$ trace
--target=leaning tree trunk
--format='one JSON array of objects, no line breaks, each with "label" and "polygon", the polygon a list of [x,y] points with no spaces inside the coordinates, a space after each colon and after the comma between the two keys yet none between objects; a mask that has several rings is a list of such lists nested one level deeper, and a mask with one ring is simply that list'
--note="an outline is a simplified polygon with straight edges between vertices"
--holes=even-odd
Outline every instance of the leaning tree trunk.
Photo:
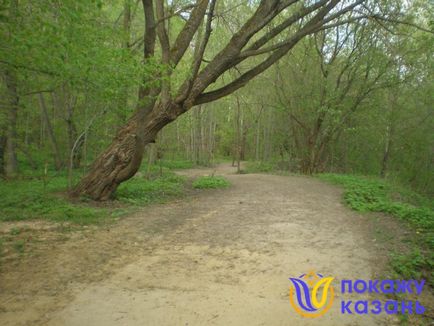
[{"label": "leaning tree trunk", "polygon": [[166,125],[175,119],[180,112],[169,105],[163,106],[159,103],[152,112],[143,117],[140,112],[136,113],[118,133],[110,145],[96,160],[88,173],[71,192],[71,196],[86,196],[96,200],[102,201],[111,199],[120,183],[129,179],[137,172],[141,164],[145,146],[150,143],[154,143],[158,132]]}]

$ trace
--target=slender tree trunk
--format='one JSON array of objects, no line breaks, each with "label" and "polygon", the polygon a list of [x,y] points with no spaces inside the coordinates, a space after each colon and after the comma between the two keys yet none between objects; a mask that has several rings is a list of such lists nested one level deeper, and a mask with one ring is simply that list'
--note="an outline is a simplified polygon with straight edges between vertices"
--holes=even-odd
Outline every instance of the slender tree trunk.
[{"label": "slender tree trunk", "polygon": [[383,156],[381,164],[381,168],[380,175],[382,178],[386,177],[387,172],[388,168],[388,164],[390,159],[390,154],[392,145],[392,141],[395,127],[394,118],[395,106],[397,105],[396,96],[395,94],[389,94],[389,102],[388,119],[386,127],[385,138],[385,142]]},{"label": "slender tree trunk", "polygon": [[263,152],[263,156],[262,160],[265,161],[271,159],[271,139],[272,119],[271,114],[272,113],[268,112],[265,118],[266,120],[264,124],[264,131]]},{"label": "slender tree trunk", "polygon": [[389,152],[390,145],[390,141],[388,141],[385,147],[385,149],[382,161],[382,165],[380,174],[381,178],[384,178],[386,175],[387,168],[389,157],[390,150]]},{"label": "slender tree trunk", "polygon": [[48,115],[47,108],[45,101],[44,95],[41,93],[39,95],[40,104],[44,121],[47,128],[48,133],[53,150],[54,161],[56,170],[60,170],[62,167],[62,162],[61,158],[60,151],[51,123],[50,119]]},{"label": "slender tree trunk", "polygon": [[216,126],[214,120],[214,116],[212,113],[212,111],[210,111],[210,122],[209,131],[208,150],[208,161],[210,165],[212,165],[214,160],[214,155],[215,137],[215,128]]},{"label": "slender tree trunk", "polygon": [[[132,4],[132,0],[124,0],[124,6],[123,4],[124,9],[123,14],[123,32],[122,47],[126,50],[130,49],[131,41],[131,25],[132,15],[131,10]],[[119,100],[119,108],[117,111],[117,115],[119,119],[119,125],[123,125],[127,120],[128,106],[129,86],[124,86],[120,95]]]},{"label": "slender tree trunk", "polygon": [[84,135],[80,136],[77,140],[77,133],[78,135],[75,125],[76,124],[72,121],[71,120],[69,124],[68,122],[68,135],[70,152],[72,159],[72,168],[76,169],[80,168],[81,164],[82,156],[82,148],[84,143],[84,139],[85,139]]},{"label": "slender tree trunk", "polygon": [[73,119],[73,104],[71,103],[67,105],[67,115],[65,121],[67,125],[68,140],[69,150],[68,157],[73,160],[69,165],[73,168],[79,168],[81,164],[82,152],[82,148],[84,141],[84,134],[78,138],[78,134],[76,126]]},{"label": "slender tree trunk", "polygon": [[123,43],[123,47],[127,49],[128,48],[130,47],[130,40],[131,20],[131,12],[132,0],[124,0],[124,4],[123,23],[123,30],[124,34]]},{"label": "slender tree trunk", "polygon": [[241,154],[242,148],[241,150],[242,143],[241,145],[242,139],[241,130],[242,126],[241,115],[241,109],[238,95],[236,98],[237,106],[237,117],[236,121],[237,127],[236,125],[237,133],[236,149],[237,167],[237,174],[241,173]]},{"label": "slender tree trunk", "polygon": [[198,107],[194,109],[194,136],[195,134],[194,141],[195,147],[194,151],[195,163],[196,164],[200,165],[202,162],[202,158],[201,160],[202,155],[201,151],[202,147],[202,140],[203,142],[202,136],[201,115],[201,106],[198,106]]},{"label": "slender tree trunk", "polygon": [[243,121],[242,132],[241,147],[240,158],[243,162],[246,158],[247,138],[248,129],[244,124],[244,119]]},{"label": "slender tree trunk", "polygon": [[[5,135],[5,140],[3,156],[3,170],[6,177],[14,177],[18,171],[18,164],[16,151],[17,143],[17,133],[16,129],[19,100],[16,71],[12,69],[6,68],[4,74],[4,78],[6,86],[8,107],[7,118],[7,123]],[[8,21],[10,26],[17,24],[18,12],[18,0],[11,0],[9,6],[9,14]],[[13,37],[13,31],[9,29],[5,41]]]},{"label": "slender tree trunk", "polygon": [[156,148],[155,144],[149,144],[148,148],[147,146],[148,157],[146,174],[146,178],[149,179],[151,178],[151,172],[152,172],[151,168],[154,163],[155,163],[156,159]]},{"label": "slender tree trunk", "polygon": [[176,146],[176,153],[180,153],[182,151],[181,147],[180,132],[179,127],[179,123],[177,120],[175,127],[176,125],[176,137],[177,141]]},{"label": "slender tree trunk", "polygon": [[5,152],[6,144],[6,138],[5,136],[0,134],[0,176],[5,176],[4,163]]},{"label": "slender tree trunk", "polygon": [[259,116],[256,122],[256,128],[255,147],[255,160],[258,161],[260,160],[260,145],[261,123],[261,117]]},{"label": "slender tree trunk", "polygon": [[78,132],[74,120],[74,109],[76,105],[76,100],[77,100],[75,96],[69,96],[67,91],[64,87],[64,94],[62,102],[53,93],[53,103],[57,103],[57,107],[65,109],[65,117],[64,119],[67,127],[68,145],[67,157],[69,162],[67,167],[70,169],[79,168],[81,163],[82,153],[81,155],[84,138],[84,134],[78,136]]},{"label": "slender tree trunk", "polygon": [[7,89],[8,103],[9,104],[6,135],[6,139],[4,157],[4,171],[6,177],[13,177],[17,174],[18,170],[18,164],[16,151],[17,147],[17,132],[16,128],[17,124],[17,118],[19,102],[19,98],[17,88],[17,82],[15,74],[13,71],[6,70],[5,75],[5,81]]},{"label": "slender tree trunk", "polygon": [[194,151],[194,128],[193,119],[192,115],[189,115],[189,119],[188,120],[190,129],[189,138],[189,159],[193,162],[195,162]]},{"label": "slender tree trunk", "polygon": [[386,139],[385,144],[381,166],[380,176],[383,178],[387,175],[388,164],[390,156],[390,152],[392,144],[391,127],[387,125],[386,132]]}]

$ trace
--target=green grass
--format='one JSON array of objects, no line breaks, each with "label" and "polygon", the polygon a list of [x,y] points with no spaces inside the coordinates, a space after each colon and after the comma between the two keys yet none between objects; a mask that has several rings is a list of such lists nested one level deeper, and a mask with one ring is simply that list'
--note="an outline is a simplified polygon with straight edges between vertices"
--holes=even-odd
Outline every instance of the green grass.
[{"label": "green grass", "polygon": [[[419,249],[415,248],[409,253],[405,254],[393,253],[391,256],[391,265],[393,269],[398,275],[404,279],[410,280],[414,279],[418,280],[424,277],[426,273],[423,272],[424,268],[431,265],[432,269],[432,262],[430,263],[427,256],[421,253]],[[428,279],[427,282],[431,282]]]},{"label": "green grass", "polygon": [[405,279],[416,279],[425,278],[433,288],[434,286],[434,205],[433,201],[401,186],[389,183],[382,179],[348,175],[326,174],[317,175],[321,180],[344,186],[344,200],[347,205],[353,209],[360,212],[380,212],[388,214],[406,222],[409,228],[415,230],[416,235],[410,246],[410,251],[406,253],[401,252],[392,254],[390,262],[394,272],[399,276]]},{"label": "green grass", "polygon": [[0,183],[0,221],[15,221],[20,220],[43,219],[55,221],[68,221],[81,224],[86,224],[95,223],[96,221],[109,214],[109,210],[78,204],[74,205],[61,195],[60,192],[65,191],[67,180],[64,176],[51,177],[48,183],[37,179],[10,181]]},{"label": "green grass", "polygon": [[21,254],[24,253],[25,245],[25,241],[21,239],[14,241],[13,243],[13,247],[16,252]]},{"label": "green grass", "polygon": [[[324,174],[318,176],[319,178],[335,184],[343,185],[345,190],[344,195],[344,200],[352,209],[362,212],[381,212],[386,213],[407,221],[421,231],[429,233],[434,230],[434,217],[433,202],[426,198],[407,189],[403,189],[398,186],[392,185],[380,179],[354,176],[348,175]],[[434,246],[433,238],[430,244]]]},{"label": "green grass", "polygon": [[184,169],[188,169],[193,168],[193,163],[189,161],[183,160],[175,160],[177,161],[169,160],[162,160],[161,163],[162,166],[168,169],[173,170]]},{"label": "green grass", "polygon": [[15,221],[41,219],[60,222],[69,222],[83,225],[96,223],[122,216],[129,212],[136,206],[160,202],[181,195],[185,180],[173,174],[168,167],[175,169],[191,167],[184,161],[166,161],[165,166],[161,175],[159,166],[151,166],[151,172],[146,178],[142,176],[133,178],[119,187],[114,205],[104,205],[96,206],[86,202],[71,203],[65,196],[67,181],[66,171],[61,173],[50,171],[43,179],[39,176],[27,176],[11,181],[0,181],[0,221]]},{"label": "green grass", "polygon": [[193,183],[193,187],[197,189],[207,189],[226,188],[230,186],[230,185],[229,181],[224,178],[225,177],[217,176],[204,176],[197,178]]},{"label": "green grass", "polygon": [[162,170],[163,172],[167,172],[173,170],[189,169],[194,167],[193,163],[189,161],[183,160],[176,160],[178,161],[170,160],[160,160],[162,161],[157,161],[149,167],[147,163],[146,162],[142,163],[140,170],[141,172],[145,173],[149,171],[153,174],[157,174]]},{"label": "green grass", "polygon": [[160,202],[163,202],[171,198],[181,196],[183,192],[183,187],[185,179],[170,172],[164,172],[162,176],[149,180],[142,178],[134,178],[122,184],[119,188],[116,195],[116,199],[120,202],[135,205],[141,205]]},{"label": "green grass", "polygon": [[245,172],[248,173],[270,173],[275,171],[275,165],[271,163],[267,162],[251,161],[253,162],[247,162],[246,165]]}]

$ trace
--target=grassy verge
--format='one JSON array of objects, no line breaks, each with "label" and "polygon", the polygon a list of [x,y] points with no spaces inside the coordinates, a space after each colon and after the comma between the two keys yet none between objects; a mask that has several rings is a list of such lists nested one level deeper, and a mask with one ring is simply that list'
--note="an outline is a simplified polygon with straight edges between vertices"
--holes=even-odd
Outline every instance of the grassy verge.
[{"label": "grassy verge", "polygon": [[83,203],[77,204],[73,204],[66,199],[60,193],[66,190],[67,179],[64,175],[49,178],[49,181],[36,179],[22,180],[3,182],[0,183],[0,196],[2,200],[0,202],[0,221],[12,221],[42,219],[62,222],[67,221],[82,224],[90,224],[95,223],[103,217],[110,214],[106,209],[102,208],[92,207]]},{"label": "grassy verge", "polygon": [[250,161],[246,163],[246,166],[244,172],[247,173],[269,173],[276,172],[276,169],[275,164],[267,162]]},{"label": "grassy verge", "polygon": [[[192,162],[185,160],[162,160],[160,161],[159,161],[154,165],[151,167],[158,167],[160,166],[166,169],[172,170],[187,169],[193,168],[194,166]],[[140,170],[146,170],[147,166],[146,163],[142,165],[142,169]]]},{"label": "grassy verge", "polygon": [[177,197],[182,195],[183,186],[185,179],[170,172],[163,172],[162,176],[155,177],[154,179],[134,178],[122,184],[117,191],[116,198],[119,202],[128,204],[141,206],[152,203],[160,203],[172,198]]},{"label": "grassy verge", "polygon": [[[31,255],[37,243],[45,239],[45,232],[37,232],[38,226],[34,230],[27,223],[33,220],[43,220],[60,223],[48,227],[55,232],[47,232],[54,242],[68,237],[63,232],[84,228],[88,225],[106,223],[132,212],[148,204],[164,202],[173,198],[182,196],[185,182],[184,178],[174,174],[170,169],[188,168],[192,166],[183,162],[170,162],[160,166],[143,167],[141,171],[133,178],[121,185],[118,189],[115,200],[107,203],[97,203],[84,200],[71,202],[66,196],[66,187],[68,179],[65,172],[48,171],[43,177],[37,175],[25,174],[21,175],[19,180],[7,181],[0,181],[0,222],[11,221],[26,221],[26,223],[18,223],[10,225],[6,225],[0,234],[0,268],[5,259],[20,257],[24,254]],[[78,179],[79,175],[73,176]]]},{"label": "grassy verge", "polygon": [[245,173],[266,173],[286,176],[291,175],[295,175],[299,174],[295,166],[291,165],[287,162],[279,161],[264,162],[258,161],[247,161],[245,167],[243,171]]},{"label": "grassy verge", "polygon": [[19,221],[40,219],[59,222],[68,222],[81,225],[94,224],[111,218],[120,216],[130,211],[136,206],[154,203],[159,203],[182,194],[184,180],[169,170],[192,167],[188,162],[164,161],[160,166],[142,167],[142,171],[147,171],[147,173],[141,172],[135,177],[120,186],[116,195],[116,200],[106,205],[96,205],[85,200],[73,203],[66,198],[65,194],[67,182],[66,173],[60,174],[51,171],[45,177],[31,176],[26,176],[19,180],[7,181],[0,181],[0,221]]},{"label": "grassy verge", "polygon": [[403,221],[410,229],[414,230],[416,235],[409,244],[409,248],[408,252],[396,252],[391,254],[390,260],[390,264],[396,277],[403,279],[425,279],[432,289],[434,285],[434,202],[408,189],[392,184],[380,179],[347,175],[323,174],[318,178],[332,183],[344,186],[344,200],[347,205],[353,209],[360,212],[382,212],[393,216]]},{"label": "grassy verge", "polygon": [[230,182],[223,177],[219,176],[203,176],[198,178],[192,184],[194,188],[199,189],[209,189],[226,188],[230,186]]}]

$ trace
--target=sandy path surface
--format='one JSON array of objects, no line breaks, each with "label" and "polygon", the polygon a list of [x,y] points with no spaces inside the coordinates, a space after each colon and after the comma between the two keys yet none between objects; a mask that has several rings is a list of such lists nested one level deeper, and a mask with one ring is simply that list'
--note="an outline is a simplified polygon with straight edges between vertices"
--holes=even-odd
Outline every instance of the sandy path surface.
[{"label": "sandy path surface", "polygon": [[[341,203],[341,193],[339,189],[311,178],[252,174],[234,175],[235,169],[222,164],[215,172],[226,176],[233,185],[228,189],[202,191],[198,194],[170,204],[152,206],[103,230],[95,229],[83,236],[71,239],[53,249],[52,257],[44,262],[43,272],[33,266],[33,271],[26,274],[25,268],[31,269],[32,264],[16,267],[19,271],[13,275],[5,274],[3,280],[9,284],[28,281],[31,290],[19,292],[20,298],[13,297],[10,287],[4,286],[6,293],[1,297],[0,316],[3,325],[75,325],[79,326],[144,325],[331,325],[335,326],[354,325],[391,325],[393,321],[370,315],[352,316],[340,314],[339,298],[326,315],[316,319],[307,319],[295,314],[288,300],[289,277],[296,277],[311,270],[336,278],[334,283],[337,288],[341,279],[370,279],[375,277],[378,254],[369,237],[365,219],[352,212]],[[210,174],[211,170],[200,169],[181,172],[191,177]],[[89,279],[88,274],[98,275]]]}]

